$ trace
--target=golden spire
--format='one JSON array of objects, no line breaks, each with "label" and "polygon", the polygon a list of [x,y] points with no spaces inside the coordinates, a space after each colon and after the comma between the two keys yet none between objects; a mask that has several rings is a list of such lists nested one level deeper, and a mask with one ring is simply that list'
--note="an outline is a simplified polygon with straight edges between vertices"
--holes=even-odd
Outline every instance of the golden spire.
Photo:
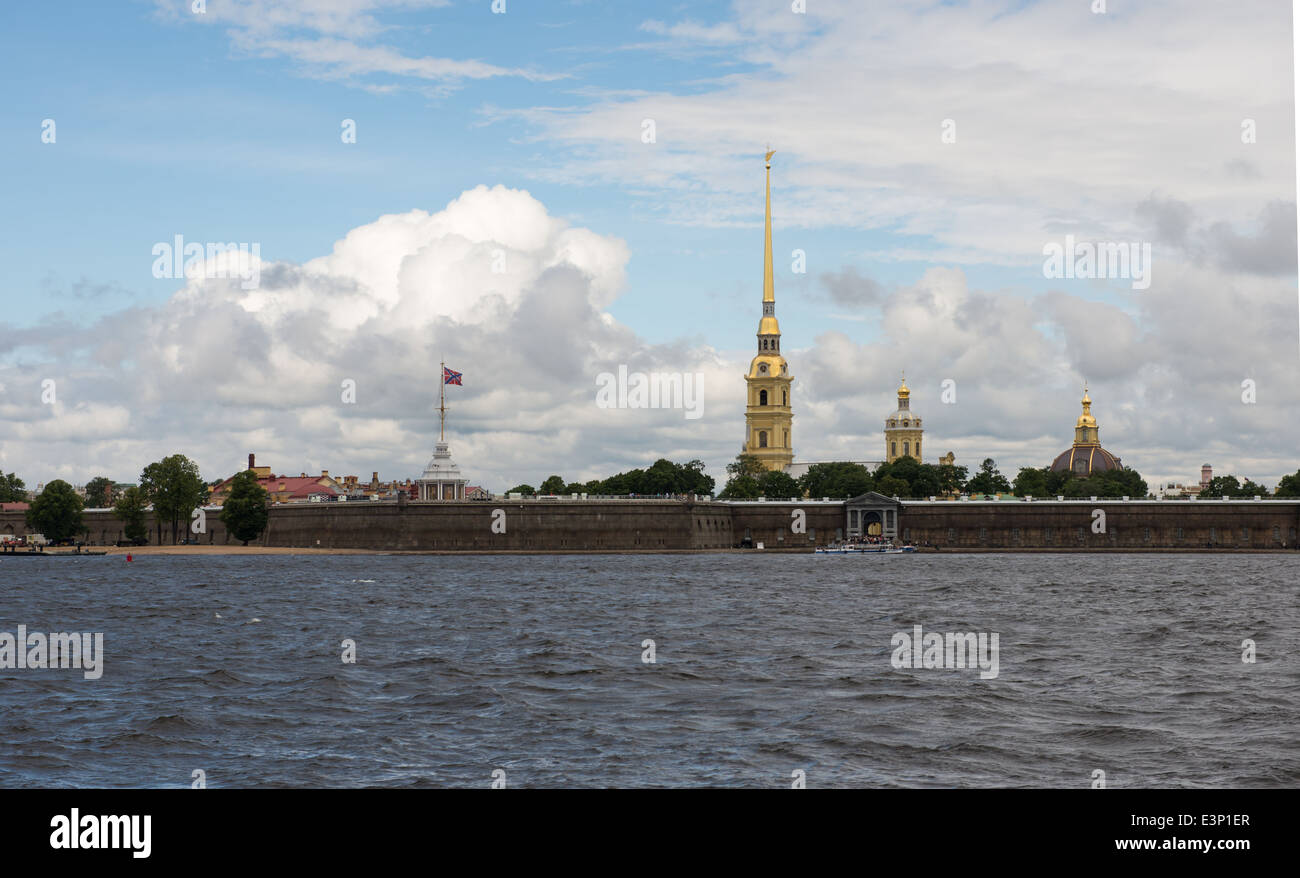
[{"label": "golden spire", "polygon": [[770,162],[775,150],[769,150],[765,156],[766,180],[765,238],[764,263],[764,285],[763,302],[774,302],[774,282],[771,227]]},{"label": "golden spire", "polygon": [[766,181],[765,222],[764,247],[763,316],[760,322],[759,335],[779,335],[779,325],[774,314],[774,280],[771,223],[770,162],[775,150],[768,150],[765,156]]},{"label": "golden spire", "polygon": [[904,399],[910,397],[910,391],[905,382],[905,371],[900,374],[900,386],[898,390],[898,395],[900,399]]},{"label": "golden spire", "polygon": [[1087,384],[1085,383],[1084,395],[1081,401],[1082,407],[1082,413],[1076,421],[1076,432],[1075,445],[1099,445],[1097,421],[1091,413],[1091,407],[1092,401],[1088,392]]}]

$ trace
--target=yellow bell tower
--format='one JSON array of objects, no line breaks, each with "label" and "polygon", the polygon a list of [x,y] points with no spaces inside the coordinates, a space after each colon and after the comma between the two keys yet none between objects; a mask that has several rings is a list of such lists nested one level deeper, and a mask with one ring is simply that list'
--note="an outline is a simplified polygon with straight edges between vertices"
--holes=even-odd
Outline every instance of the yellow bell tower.
[{"label": "yellow bell tower", "polygon": [[762,315],[757,334],[757,352],[745,377],[747,386],[746,435],[742,453],[756,456],[770,470],[782,470],[793,461],[792,439],[791,382],[787,364],[780,352],[780,330],[775,314],[774,280],[771,229],[770,162],[774,151],[768,151],[765,156],[766,194]]}]

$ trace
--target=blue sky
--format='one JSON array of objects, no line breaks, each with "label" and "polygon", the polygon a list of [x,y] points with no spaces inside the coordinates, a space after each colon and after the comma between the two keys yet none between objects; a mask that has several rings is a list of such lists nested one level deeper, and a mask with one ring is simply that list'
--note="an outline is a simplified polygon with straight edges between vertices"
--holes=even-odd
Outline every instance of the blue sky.
[{"label": "blue sky", "polygon": [[[1295,357],[1295,145],[1289,9],[1269,0],[1112,3],[1104,16],[1083,3],[818,0],[801,16],[786,2],[509,2],[502,16],[485,0],[209,0],[201,15],[185,0],[119,3],[20,4],[7,10],[0,61],[5,337],[0,343],[0,468],[78,481],[107,468],[119,479],[181,445],[220,475],[254,449],[277,455],[284,468],[416,475],[428,454],[428,400],[394,392],[457,346],[468,381],[458,444],[464,465],[497,488],[556,470],[588,479],[664,456],[705,458],[716,475],[740,445],[743,372],[752,353],[761,292],[762,150],[772,144],[777,305],[796,388],[796,458],[876,459],[898,372],[906,367],[935,449],[972,465],[992,455],[1007,469],[1042,464],[1068,443],[1082,381],[1090,380],[1104,441],[1153,480],[1192,478],[1204,460],[1261,480],[1294,471]],[[540,267],[570,258],[560,227],[591,232],[578,263],[590,312],[553,307],[497,338],[546,283],[533,275],[489,321],[490,289],[444,245],[451,237],[517,238],[520,258]],[[325,273],[248,295],[151,275],[153,246],[180,234],[188,241],[258,242],[265,262]],[[707,374],[710,404],[701,422],[591,412],[594,374],[618,364]],[[1045,279],[1042,247],[1065,237],[1152,245],[1155,283],[1139,292],[1125,279]],[[205,348],[241,350],[258,369],[238,380],[276,392],[237,425],[218,401],[240,399],[217,362],[196,363]],[[318,397],[343,373],[386,389],[354,409],[330,411]],[[67,377],[66,411],[35,407],[28,389],[48,375]],[[405,351],[402,377],[357,353],[370,344]],[[532,333],[549,342],[517,363],[489,359]],[[416,210],[431,239],[407,241],[400,218]],[[189,388],[185,400],[135,388],[163,379]],[[939,406],[940,381],[959,381],[961,405]],[[1241,408],[1242,377],[1260,382],[1259,405]],[[504,377],[527,373],[562,382],[509,388]],[[389,291],[387,271],[422,266]],[[641,119],[656,119],[656,143],[641,142]],[[807,253],[807,273],[792,275],[790,252]],[[356,120],[357,143],[340,141],[342,120]],[[523,194],[462,196],[497,184]],[[41,142],[43,119],[56,123],[56,143]],[[1258,124],[1258,140],[1240,138],[1245,118]],[[174,349],[183,332],[195,364]],[[955,119],[954,143],[939,135]]]},{"label": "blue sky", "polygon": [[[265,258],[303,262],[324,251],[348,230],[386,213],[438,208],[480,182],[527,189],[557,215],[629,241],[628,291],[610,311],[655,342],[698,332],[715,346],[745,346],[754,332],[735,310],[749,307],[761,280],[762,179],[758,143],[747,159],[753,214],[745,226],[683,225],[631,187],[610,184],[560,185],[537,173],[562,149],[523,120],[491,120],[488,111],[583,105],[610,91],[699,92],[721,77],[751,74],[758,68],[728,52],[681,53],[654,42],[642,25],[677,12],[708,25],[727,18],[726,3],[509,3],[505,15],[493,15],[486,1],[387,13],[385,42],[408,55],[445,54],[519,68],[549,79],[502,76],[464,82],[445,96],[399,87],[386,94],[371,94],[364,85],[393,86],[394,77],[368,76],[349,82],[315,78],[299,62],[233,49],[227,28],[197,16],[167,15],[152,3],[83,3],[55,9],[38,4],[13,8],[6,33],[4,138],[10,207],[0,220],[11,272],[8,292],[86,321],[126,306],[163,302],[178,288],[174,281],[150,276],[152,244],[183,234],[187,240],[259,241]],[[928,237],[824,224],[793,226],[781,217],[781,156],[777,161],[775,219],[778,257],[798,247],[823,271],[856,264],[884,284],[914,283],[928,264],[920,260],[879,263],[862,256],[895,238],[921,250],[934,245]],[[816,275],[792,275],[788,258],[776,259],[787,333],[811,334],[841,311],[816,298]],[[971,266],[972,282],[1046,289],[1037,260],[1016,266]],[[339,133],[343,118],[357,121],[357,144],[342,144]],[[41,142],[37,119],[56,122],[56,147]],[[19,324],[39,322],[45,309],[29,307],[10,318]],[[857,334],[868,340],[875,332],[864,313]],[[780,147],[780,125],[772,125],[772,140]]]}]

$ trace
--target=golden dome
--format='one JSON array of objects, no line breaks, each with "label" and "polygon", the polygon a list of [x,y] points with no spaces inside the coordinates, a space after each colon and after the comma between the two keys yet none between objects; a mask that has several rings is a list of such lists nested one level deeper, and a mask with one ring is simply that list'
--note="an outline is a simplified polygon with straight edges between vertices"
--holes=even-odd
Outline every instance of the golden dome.
[{"label": "golden dome", "polygon": [[774,316],[769,315],[761,318],[758,335],[779,335],[780,333],[778,322]]},{"label": "golden dome", "polygon": [[910,397],[910,391],[905,382],[905,377],[901,381],[898,391],[898,397],[902,399]]}]

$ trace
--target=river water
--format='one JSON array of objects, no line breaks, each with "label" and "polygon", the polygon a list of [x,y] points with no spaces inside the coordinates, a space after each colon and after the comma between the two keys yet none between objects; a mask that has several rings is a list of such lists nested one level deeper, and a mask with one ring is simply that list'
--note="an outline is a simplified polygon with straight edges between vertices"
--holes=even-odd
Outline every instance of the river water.
[{"label": "river water", "polygon": [[[103,674],[94,680],[78,669],[0,668],[0,787],[187,787],[200,770],[208,787],[491,786],[495,777],[509,787],[616,786],[821,787],[1088,787],[1103,776],[1107,787],[1276,787],[1300,785],[1300,557],[1285,555],[988,555],[850,556],[766,555],[757,552],[689,555],[423,556],[412,555],[139,557],[0,559],[0,632],[102,632]],[[997,669],[896,666],[893,637],[922,631],[997,634]],[[1255,643],[1255,662],[1242,661],[1244,640]],[[355,642],[355,663],[344,662],[344,640]]]}]

